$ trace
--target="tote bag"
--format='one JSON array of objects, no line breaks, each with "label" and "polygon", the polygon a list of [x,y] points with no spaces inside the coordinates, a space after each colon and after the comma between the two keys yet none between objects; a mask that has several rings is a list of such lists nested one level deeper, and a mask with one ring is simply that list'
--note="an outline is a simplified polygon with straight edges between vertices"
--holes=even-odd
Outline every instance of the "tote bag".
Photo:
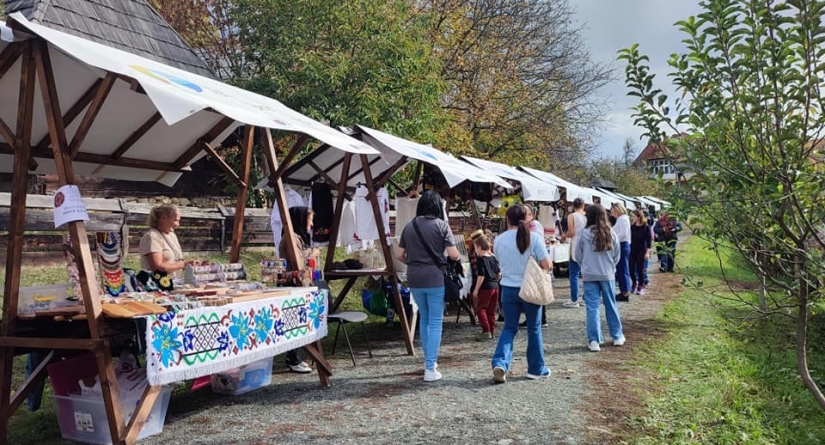
[{"label": "tote bag", "polygon": [[554,297],[552,285],[549,274],[540,267],[535,258],[531,256],[528,260],[519,294],[519,297],[526,302],[542,306],[550,303],[554,301]]}]

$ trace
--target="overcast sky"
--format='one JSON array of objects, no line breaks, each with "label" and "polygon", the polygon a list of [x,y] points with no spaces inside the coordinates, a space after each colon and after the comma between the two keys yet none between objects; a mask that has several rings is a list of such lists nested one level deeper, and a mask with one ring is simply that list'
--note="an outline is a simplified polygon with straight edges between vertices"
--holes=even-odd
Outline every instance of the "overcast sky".
[{"label": "overcast sky", "polygon": [[597,154],[613,158],[620,157],[625,140],[629,137],[636,143],[636,155],[644,148],[640,138],[642,130],[634,126],[629,108],[638,102],[626,95],[627,90],[624,84],[624,65],[616,61],[617,50],[639,43],[640,53],[649,55],[651,71],[656,74],[655,85],[671,97],[673,92],[666,75],[670,70],[666,62],[671,53],[684,53],[684,46],[681,42],[684,36],[673,24],[678,21],[700,12],[699,0],[570,0],[576,10],[579,23],[583,27],[582,35],[594,61],[612,65],[615,69],[617,80],[603,89],[602,93],[608,100],[608,121],[595,142]]}]

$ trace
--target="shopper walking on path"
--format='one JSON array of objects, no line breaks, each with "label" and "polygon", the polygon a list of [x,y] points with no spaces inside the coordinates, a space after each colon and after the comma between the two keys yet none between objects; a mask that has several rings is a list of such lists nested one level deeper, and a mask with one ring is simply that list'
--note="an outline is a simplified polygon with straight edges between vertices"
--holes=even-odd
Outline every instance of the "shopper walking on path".
[{"label": "shopper walking on path", "polygon": [[526,314],[527,346],[526,354],[528,367],[527,378],[536,379],[549,376],[551,371],[545,366],[542,334],[540,326],[540,306],[526,302],[519,297],[523,276],[530,256],[534,257],[544,271],[550,271],[550,263],[548,253],[542,237],[529,231],[526,221],[526,208],[521,205],[513,205],[506,213],[507,230],[496,238],[495,255],[500,263],[502,276],[500,284],[502,305],[505,319],[503,328],[495,351],[492,358],[493,375],[495,383],[504,383],[511,367],[514,340],[519,328],[519,318],[522,313]]},{"label": "shopper walking on path", "polygon": [[580,279],[581,272],[580,265],[575,255],[575,251],[574,247],[578,235],[582,232],[586,225],[585,204],[581,198],[576,198],[573,202],[573,210],[567,217],[567,223],[568,229],[561,238],[561,242],[569,241],[570,249],[568,272],[570,284],[570,300],[562,304],[566,307],[580,307],[579,295]]},{"label": "shopper walking on path", "polygon": [[613,203],[611,207],[611,214],[616,220],[612,228],[618,239],[621,256],[616,268],[616,274],[615,278],[618,284],[621,293],[615,298],[619,301],[629,302],[630,286],[631,282],[629,266],[630,246],[630,221],[625,207],[619,203]]},{"label": "shopper walking on path", "polygon": [[586,210],[587,224],[576,247],[576,251],[582,268],[582,276],[584,284],[584,299],[586,306],[586,327],[588,347],[590,351],[598,352],[603,341],[600,318],[599,305],[601,300],[605,307],[605,315],[614,346],[621,346],[625,342],[619,313],[614,292],[616,267],[620,260],[621,253],[617,236],[610,227],[606,212],[600,205],[590,205]]},{"label": "shopper walking on path", "polygon": [[630,269],[631,281],[631,292],[641,296],[644,292],[644,288],[646,284],[646,264],[649,257],[652,245],[651,241],[651,230],[644,213],[641,209],[637,209],[632,212],[631,235]]},{"label": "shopper walking on path", "polygon": [[440,263],[435,263],[432,257],[446,251],[449,258],[455,261],[461,257],[455,245],[451,229],[443,219],[442,199],[436,191],[428,191],[423,193],[417,205],[416,216],[402,231],[396,253],[397,259],[408,265],[407,278],[411,293],[421,315],[419,332],[424,356],[424,381],[429,382],[441,379],[442,375],[437,369],[437,360],[441,342],[445,292],[442,268],[446,266],[446,258],[438,258]]},{"label": "shopper walking on path", "polygon": [[678,239],[678,233],[682,228],[681,223],[678,222],[676,218],[668,214],[667,210],[661,210],[659,218],[655,227],[656,232],[660,237],[664,246],[664,253],[661,259],[663,260],[659,267],[662,272],[673,272],[675,265],[675,252]]}]

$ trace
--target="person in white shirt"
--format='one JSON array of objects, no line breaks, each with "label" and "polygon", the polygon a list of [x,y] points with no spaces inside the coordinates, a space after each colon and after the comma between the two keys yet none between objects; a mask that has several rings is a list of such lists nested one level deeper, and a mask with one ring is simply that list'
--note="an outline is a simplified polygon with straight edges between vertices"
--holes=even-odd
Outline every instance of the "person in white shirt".
[{"label": "person in white shirt", "polygon": [[613,203],[611,206],[611,215],[617,220],[612,229],[616,235],[620,245],[621,255],[619,262],[616,266],[616,272],[615,277],[621,293],[615,297],[617,301],[629,301],[629,297],[631,281],[629,265],[630,247],[630,220],[626,209],[621,203]]},{"label": "person in white shirt", "polygon": [[580,198],[575,198],[570,212],[567,216],[567,222],[568,230],[562,236],[560,240],[562,242],[568,241],[570,246],[570,252],[568,266],[568,272],[570,284],[570,300],[566,301],[562,306],[572,308],[583,307],[584,303],[579,298],[581,268],[575,255],[575,245],[579,235],[585,227],[587,220],[585,214],[585,202]]}]

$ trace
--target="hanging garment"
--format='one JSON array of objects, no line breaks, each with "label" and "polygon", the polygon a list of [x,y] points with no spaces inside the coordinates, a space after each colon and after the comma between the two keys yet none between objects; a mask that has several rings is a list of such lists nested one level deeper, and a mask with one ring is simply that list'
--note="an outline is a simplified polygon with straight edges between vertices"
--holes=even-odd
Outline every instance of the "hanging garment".
[{"label": "hanging garment", "polygon": [[398,237],[408,223],[414,219],[416,215],[417,206],[420,199],[420,196],[413,198],[397,197],[395,201],[396,216],[395,221],[395,228],[394,232]]},{"label": "hanging garment", "polygon": [[[276,251],[276,257],[277,255],[277,246],[279,246],[282,234],[282,223],[280,215],[278,203],[276,201],[273,205],[271,216],[271,228],[273,233],[274,243]],[[286,199],[288,208],[299,206],[305,206],[305,202],[303,197],[299,193],[294,190],[289,188],[285,188]]]},{"label": "hanging garment", "polygon": [[354,203],[353,201],[345,200],[342,209],[342,213],[340,219],[339,231],[337,240],[337,244],[341,246],[350,246],[356,244],[358,241],[355,235],[356,228]]},{"label": "hanging garment", "polygon": [[334,218],[333,199],[330,186],[326,182],[320,181],[315,181],[312,186],[312,208],[314,215],[312,234],[312,241],[316,243],[328,243],[330,239],[330,232]]},{"label": "hanging garment", "polygon": [[[358,240],[362,241],[376,240],[380,236],[374,214],[371,206],[371,202],[368,198],[368,189],[364,186],[359,186],[356,190],[354,200],[355,204],[355,223],[356,229],[355,233]],[[376,197],[378,202],[379,212],[383,222],[388,226],[389,216],[389,206],[388,193],[384,187],[376,192]],[[385,232],[384,236],[388,236]]]},{"label": "hanging garment", "polygon": [[389,223],[390,213],[389,195],[386,187],[381,187],[378,191],[376,195],[379,208],[385,233],[385,235],[387,238],[391,237],[392,233]]}]

